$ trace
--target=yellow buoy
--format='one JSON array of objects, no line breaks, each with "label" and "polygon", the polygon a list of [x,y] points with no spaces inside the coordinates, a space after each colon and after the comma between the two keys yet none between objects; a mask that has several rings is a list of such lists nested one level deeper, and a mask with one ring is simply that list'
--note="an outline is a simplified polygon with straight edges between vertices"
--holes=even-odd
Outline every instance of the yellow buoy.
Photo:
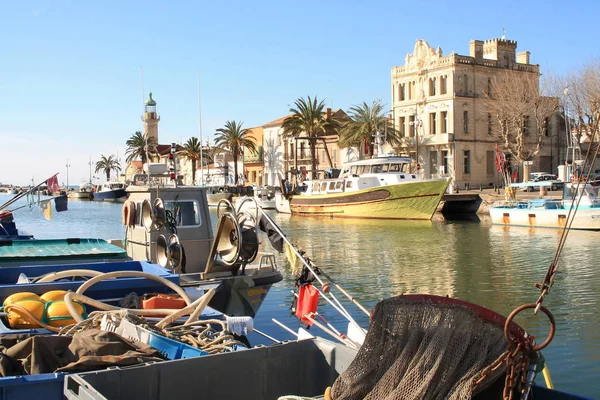
[{"label": "yellow buoy", "polygon": [[60,301],[64,300],[64,296],[68,292],[64,290],[54,290],[45,293],[40,297],[42,301],[47,302],[51,302]]},{"label": "yellow buoy", "polygon": [[9,296],[4,300],[3,305],[5,307],[10,304],[12,304],[18,301],[27,299],[40,300],[40,298],[37,294],[30,292],[18,292],[20,293],[15,293]]},{"label": "yellow buoy", "polygon": [[10,327],[14,329],[31,328],[39,328],[40,326],[38,323],[20,309],[21,307],[29,311],[36,320],[43,320],[45,304],[40,299],[23,299],[25,300],[15,301],[5,306],[5,310],[8,314],[7,319]]},{"label": "yellow buoy", "polygon": [[[46,313],[48,325],[55,327],[63,327],[69,325],[76,323],[75,322],[63,300],[52,302],[47,308]],[[85,312],[85,309],[83,305],[75,301],[73,304],[79,314],[83,316]]]}]

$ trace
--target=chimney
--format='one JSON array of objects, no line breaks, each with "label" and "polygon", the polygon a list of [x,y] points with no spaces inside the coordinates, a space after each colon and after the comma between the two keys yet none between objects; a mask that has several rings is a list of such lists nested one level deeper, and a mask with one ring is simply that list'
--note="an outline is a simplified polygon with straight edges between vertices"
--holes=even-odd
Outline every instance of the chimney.
[{"label": "chimney", "polygon": [[471,40],[469,44],[470,46],[470,53],[469,55],[477,60],[481,60],[483,57],[483,41],[477,40]]},{"label": "chimney", "polygon": [[326,119],[329,119],[331,116],[331,108],[326,108]]},{"label": "chimney", "polygon": [[524,64],[529,64],[530,62],[530,52],[528,51],[524,51],[516,54],[516,59],[517,63]]}]

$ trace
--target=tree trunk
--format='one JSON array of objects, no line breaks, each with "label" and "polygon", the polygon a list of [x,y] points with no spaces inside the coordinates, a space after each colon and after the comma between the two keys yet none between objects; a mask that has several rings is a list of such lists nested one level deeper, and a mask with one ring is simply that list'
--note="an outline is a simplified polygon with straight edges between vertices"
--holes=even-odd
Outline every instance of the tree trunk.
[{"label": "tree trunk", "polygon": [[192,159],[192,185],[195,185],[196,171],[196,160],[194,159]]},{"label": "tree trunk", "polygon": [[237,187],[238,179],[238,168],[237,163],[238,159],[237,152],[233,152],[234,171],[234,183]]},{"label": "tree trunk", "polygon": [[313,139],[315,138],[311,138],[310,143],[310,147],[312,166],[312,179],[318,179],[317,170],[316,146],[316,140]]},{"label": "tree trunk", "polygon": [[107,182],[110,181],[110,174],[111,170],[109,169],[107,169],[106,172]]}]

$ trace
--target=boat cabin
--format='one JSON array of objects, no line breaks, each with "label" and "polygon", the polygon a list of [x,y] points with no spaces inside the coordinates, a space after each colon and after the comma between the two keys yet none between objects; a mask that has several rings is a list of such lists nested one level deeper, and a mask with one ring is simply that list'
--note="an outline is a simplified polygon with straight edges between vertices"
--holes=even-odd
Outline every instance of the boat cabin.
[{"label": "boat cabin", "polygon": [[[148,260],[157,263],[157,240],[160,235],[168,236],[175,230],[180,243],[184,247],[186,263],[185,269],[188,273],[204,271],[213,237],[213,231],[206,197],[205,188],[192,186],[142,185],[138,183],[130,185],[127,189],[128,199],[135,203],[135,221],[133,226],[128,226],[126,233],[126,249],[129,256],[136,260]],[[153,204],[157,198],[162,199],[167,216],[165,225],[162,229],[147,231],[144,225],[142,207],[145,200]]]},{"label": "boat cabin", "polygon": [[344,165],[338,178],[306,181],[307,186],[306,190],[303,194],[309,195],[356,191],[373,187],[391,185],[399,183],[418,180],[418,175],[410,172],[411,159],[403,157],[382,157],[352,162]]}]

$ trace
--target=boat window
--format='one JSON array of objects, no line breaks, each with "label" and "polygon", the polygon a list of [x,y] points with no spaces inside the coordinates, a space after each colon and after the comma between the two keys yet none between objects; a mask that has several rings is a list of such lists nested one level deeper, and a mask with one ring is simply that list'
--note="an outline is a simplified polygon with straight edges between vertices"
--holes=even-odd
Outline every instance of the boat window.
[{"label": "boat window", "polygon": [[371,172],[374,173],[378,173],[382,172],[382,165],[380,164],[376,165],[373,165],[371,169]]},{"label": "boat window", "polygon": [[389,168],[389,164],[383,164],[382,167],[381,172],[388,172]]},{"label": "boat window", "polygon": [[400,172],[401,170],[401,164],[391,164],[390,167],[389,171],[392,172]]},{"label": "boat window", "polygon": [[201,222],[198,202],[193,200],[181,200],[177,201],[165,201],[165,210],[170,211],[175,220],[176,226],[180,227],[193,226],[197,226],[201,224]]},{"label": "boat window", "polygon": [[358,166],[353,166],[352,165],[351,170],[352,175],[357,175],[358,171]]},{"label": "boat window", "polygon": [[327,188],[327,184],[328,183],[324,182],[322,183],[321,184],[321,192],[326,192]]},{"label": "boat window", "polygon": [[353,184],[353,181],[347,181],[346,184],[346,188],[352,188]]},{"label": "boat window", "polygon": [[335,190],[335,182],[330,182],[329,185],[329,190],[331,191]]},{"label": "boat window", "polygon": [[400,175],[401,180],[402,179],[405,179],[405,175]]},{"label": "boat window", "polygon": [[336,190],[340,190],[343,189],[343,182],[341,181],[337,181],[339,182],[336,182],[335,188]]},{"label": "boat window", "polygon": [[401,171],[405,173],[409,172],[409,164],[407,163],[403,163],[401,167]]},{"label": "boat window", "polygon": [[319,186],[321,185],[317,182],[315,182],[314,184],[313,182],[312,192],[316,193],[317,192],[319,191]]}]

